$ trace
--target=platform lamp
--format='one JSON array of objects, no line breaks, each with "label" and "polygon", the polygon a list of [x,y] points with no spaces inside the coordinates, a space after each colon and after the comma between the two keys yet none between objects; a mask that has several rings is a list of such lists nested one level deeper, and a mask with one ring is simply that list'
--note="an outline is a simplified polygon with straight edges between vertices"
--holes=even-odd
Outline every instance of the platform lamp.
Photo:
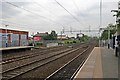
[{"label": "platform lamp", "polygon": [[[118,10],[111,10],[111,12],[115,12],[117,14],[112,16],[116,16],[115,20],[116,28],[116,40],[117,38],[118,33],[117,30],[118,29],[117,22],[117,16]],[[118,55],[117,54],[118,48],[118,44],[115,44],[115,54],[116,58]]]},{"label": "platform lamp", "polygon": [[7,41],[8,43],[7,38],[8,38],[7,35],[7,27],[10,25],[5,25],[6,29],[6,47],[8,47]]}]

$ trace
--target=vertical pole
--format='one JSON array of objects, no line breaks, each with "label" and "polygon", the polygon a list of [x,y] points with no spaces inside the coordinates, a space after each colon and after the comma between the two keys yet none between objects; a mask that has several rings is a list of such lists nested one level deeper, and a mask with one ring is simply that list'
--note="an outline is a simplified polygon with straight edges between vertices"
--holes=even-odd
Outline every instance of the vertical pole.
[{"label": "vertical pole", "polygon": [[[118,54],[120,60],[120,26],[117,26],[117,30],[118,40],[118,45],[117,43],[118,47],[118,51],[119,55]],[[118,24],[120,25],[120,13],[119,15],[120,11],[120,0],[118,3],[118,18],[117,16],[118,20]],[[119,74],[120,74],[120,73],[119,72]],[[119,77],[120,79],[120,76]]]},{"label": "vertical pole", "polygon": [[117,29],[117,15],[115,19],[116,29],[116,38],[118,34]]},{"label": "vertical pole", "polygon": [[6,29],[6,47],[8,47],[7,41],[8,43],[7,38],[7,26],[9,25],[5,25]]},{"label": "vertical pole", "polygon": [[[89,24],[89,36],[92,37],[90,33],[91,31],[91,26]],[[90,38],[89,41],[87,42],[90,42]]]},{"label": "vertical pole", "polygon": [[90,36],[90,24],[89,26],[89,30],[88,31]]},{"label": "vertical pole", "polygon": [[61,32],[61,42],[62,40],[62,30]]},{"label": "vertical pole", "polygon": [[119,42],[116,41],[117,39],[118,32],[117,31],[117,15],[115,18],[116,30],[116,36],[115,41],[117,42],[116,44],[115,42],[115,54],[116,58],[118,56],[117,52],[118,54],[118,44],[117,43]]},{"label": "vertical pole", "polygon": [[100,28],[102,25],[102,0],[100,0],[100,20],[99,33],[99,48],[100,46]]},{"label": "vertical pole", "polygon": [[99,32],[99,47],[101,47],[100,44],[100,29]]},{"label": "vertical pole", "polygon": [[30,35],[33,37],[32,45],[34,48],[35,44],[34,37],[34,32]]},{"label": "vertical pole", "polygon": [[110,47],[110,28],[108,28],[108,50]]},{"label": "vertical pole", "polygon": [[33,47],[35,47],[35,43],[34,36],[34,32],[33,34]]}]

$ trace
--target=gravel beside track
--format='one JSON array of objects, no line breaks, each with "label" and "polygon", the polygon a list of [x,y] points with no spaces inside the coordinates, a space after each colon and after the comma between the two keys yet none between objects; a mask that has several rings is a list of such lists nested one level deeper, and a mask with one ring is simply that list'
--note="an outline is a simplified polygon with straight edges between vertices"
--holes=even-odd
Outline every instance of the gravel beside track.
[{"label": "gravel beside track", "polygon": [[39,51],[41,52],[48,51],[54,50],[52,51],[57,50],[59,50],[61,48],[66,48],[66,46],[59,46],[55,47],[52,47],[43,49],[39,48],[39,49],[28,50],[20,52],[8,53],[9,54],[5,53],[7,54],[2,54],[2,59],[3,61],[9,59],[18,57],[23,56],[25,56],[33,53]]},{"label": "gravel beside track", "polygon": [[52,56],[54,57],[46,58],[42,60],[35,61],[29,64],[29,62],[27,65],[23,65],[14,69],[15,68],[5,71],[3,74],[4,79],[5,77],[7,77],[5,78],[10,79],[25,73],[33,70],[37,68],[42,66],[43,65],[47,64],[51,62],[64,56],[70,54],[70,53],[75,51],[79,49],[78,48],[64,53],[62,53],[58,55],[59,54]]},{"label": "gravel beside track", "polygon": [[30,58],[25,59],[18,61],[14,61],[16,62],[9,63],[2,65],[3,69],[3,72],[7,71],[11,69],[13,69],[17,67],[25,65],[39,60],[42,60],[49,57],[59,54],[63,52],[65,52],[70,50],[72,49],[66,49],[66,50],[54,52],[48,54],[40,55]]},{"label": "gravel beside track", "polygon": [[[56,70],[62,66],[70,60],[76,55],[78,54],[72,53],[74,54],[67,55],[52,62],[48,64],[42,66],[38,68],[33,71],[31,71],[28,73],[26,73],[16,78],[15,79],[15,80],[18,79],[39,79],[37,80],[45,79],[47,76],[51,74]],[[73,57],[73,55],[74,55],[74,56]],[[13,80],[14,80],[14,79],[13,78]]]},{"label": "gravel beside track", "polygon": [[87,58],[89,54],[92,50],[94,46],[95,45],[91,46],[90,46],[80,54],[66,64],[60,68],[55,72],[47,77],[45,80],[72,80],[77,72],[83,64]]},{"label": "gravel beside track", "polygon": [[38,79],[39,80],[44,79],[49,75],[53,73],[53,72],[59,68],[72,59],[76,56],[81,52],[85,50],[87,48],[85,46],[76,51],[71,53],[72,54],[69,54],[56,60],[49,63],[38,68],[36,68],[36,69],[22,75],[17,77],[18,78],[13,78],[16,79]]},{"label": "gravel beside track", "polygon": [[[34,57],[40,55],[41,55],[52,52],[61,50],[62,49],[66,49],[68,47],[63,46],[65,47],[60,47],[52,48],[45,50],[38,50],[40,49],[36,50],[29,51],[23,52],[25,53],[24,55],[22,51],[21,53],[18,53],[21,55],[14,56],[14,54],[8,54],[13,57],[9,57],[2,59],[2,64],[5,64],[10,62],[14,62],[18,60],[29,58]],[[17,52],[16,54],[18,54]]]},{"label": "gravel beside track", "polygon": [[[14,80],[23,79],[21,80],[26,79],[44,79],[51,74],[56,70],[60,68],[60,67],[64,65],[71,60],[80,53],[85,50],[88,46],[88,44],[84,44],[80,45],[78,44],[73,46],[75,47],[73,48],[62,47],[60,48],[54,49],[50,51],[49,50],[45,52],[42,54],[40,53],[39,55],[28,58],[26,58],[19,60],[14,61],[14,59],[12,62],[5,64],[1,65],[3,66],[3,70],[2,74],[4,79],[16,79]],[[37,52],[39,53],[39,49]],[[37,54],[36,52],[35,54]]]}]

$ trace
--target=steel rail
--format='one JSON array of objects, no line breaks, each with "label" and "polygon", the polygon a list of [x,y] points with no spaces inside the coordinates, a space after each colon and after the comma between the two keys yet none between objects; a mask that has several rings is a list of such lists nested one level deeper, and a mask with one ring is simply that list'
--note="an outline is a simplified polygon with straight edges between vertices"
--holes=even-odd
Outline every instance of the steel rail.
[{"label": "steel rail", "polygon": [[[54,56],[51,56],[47,58],[45,58],[41,60],[37,60],[28,64],[17,67],[13,69],[11,69],[7,71],[5,71],[2,73],[3,75],[3,78],[11,79],[23,74],[33,70],[42,66],[56,60],[71,53],[80,49],[81,48],[78,48],[71,51],[71,49],[69,52],[65,52],[64,55],[61,55],[60,57],[60,55],[61,54],[63,53],[60,53],[59,54],[59,55],[58,54],[56,55],[57,56],[59,57],[54,57],[56,56],[54,54]],[[30,67],[30,68],[29,70],[28,65],[36,63],[40,61],[47,60],[45,59],[49,59],[49,60],[42,64],[41,64],[34,66]],[[13,70],[20,69],[21,70],[23,66],[24,67],[27,66],[26,70],[27,68],[26,72],[25,70],[22,70],[20,73],[20,71],[16,71],[16,72]],[[9,73],[11,71],[12,72],[10,76],[8,73],[8,77],[7,75],[4,75],[4,74],[8,72]],[[49,58],[54,58],[52,59]]]},{"label": "steel rail", "polygon": [[[17,56],[17,57],[9,58],[9,59],[2,60],[2,62],[0,64],[4,65],[3,64],[7,64],[7,63],[14,62],[14,61],[19,61],[19,60],[27,59],[28,58],[34,57],[39,55],[43,55],[45,52],[49,50],[43,50],[43,51],[35,52],[33,53],[31,52],[31,53],[25,55],[22,55],[22,56]],[[50,50],[55,50],[56,48],[54,48]],[[41,54],[38,53],[43,52]],[[57,47],[58,48],[58,47]],[[62,47],[61,48],[62,48]]]},{"label": "steel rail", "polygon": [[[54,72],[46,78],[45,79],[45,80],[49,80],[50,78],[56,74],[61,70],[71,63],[77,58],[82,55],[82,54],[88,50],[89,50],[90,46],[88,46],[87,49],[86,49],[78,55],[71,60],[67,63]],[[79,68],[78,68],[72,76],[71,79],[73,78]],[[83,60],[82,63],[80,66],[85,62]]]}]

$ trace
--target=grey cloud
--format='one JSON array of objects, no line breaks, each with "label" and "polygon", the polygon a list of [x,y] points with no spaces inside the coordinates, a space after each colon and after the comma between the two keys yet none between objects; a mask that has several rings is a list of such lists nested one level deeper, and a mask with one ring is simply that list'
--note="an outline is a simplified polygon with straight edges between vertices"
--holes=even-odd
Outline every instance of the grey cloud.
[{"label": "grey cloud", "polygon": [[[22,11],[25,11],[21,9],[6,3],[7,2],[2,2],[2,13],[3,13],[2,17],[5,18],[10,18],[15,17],[22,13]],[[10,2],[20,7],[26,6],[32,3],[30,2]]]},{"label": "grey cloud", "polygon": [[[99,3],[97,3],[90,7],[86,8],[87,9],[82,11],[78,11],[75,13],[71,12],[78,20],[79,18],[80,23],[79,23],[71,17],[68,13],[63,10],[65,9],[62,9],[56,5],[54,1],[53,1],[51,5],[53,6],[50,7],[49,3],[48,5],[45,5],[43,6],[48,8],[48,9],[49,10],[53,12],[55,14],[50,14],[49,11],[48,12],[48,14],[41,14],[43,12],[40,12],[41,11],[46,11],[48,10],[42,9],[44,10],[41,10],[41,7],[40,10],[39,12],[39,9],[38,10],[38,14],[40,13],[40,15],[43,16],[44,16],[51,19],[55,21],[57,23],[55,23],[50,20],[44,20],[44,19],[32,14],[28,12],[25,14],[21,14],[26,11],[22,10],[21,10],[11,6],[12,5],[7,4],[3,2],[5,4],[2,4],[2,8],[3,18],[14,18],[16,19],[16,23],[25,24],[27,24],[31,26],[31,27],[27,28],[29,27],[25,26],[27,27],[20,25],[25,28],[23,29],[27,29],[31,32],[35,32],[40,31],[38,32],[42,31],[40,32],[49,31],[53,29],[58,31],[56,32],[60,32],[63,26],[62,26],[63,24],[65,28],[68,29],[71,27],[75,28],[76,29],[84,29],[88,28],[89,24],[90,25],[94,28],[99,26]],[[103,25],[107,25],[110,21],[110,23],[115,21],[111,20],[113,19],[109,12],[111,8],[114,8],[118,6],[114,5],[117,3],[107,3],[103,4],[103,10],[107,10],[102,12],[104,13],[103,15],[104,19],[103,17]],[[35,9],[36,9],[36,8],[33,4],[32,2],[11,2],[21,7],[25,7],[27,10],[27,7],[30,11],[29,6],[33,7],[34,8],[32,9],[33,8],[30,9],[34,12],[35,10],[32,10]],[[53,3],[55,5],[52,5]],[[38,6],[37,8],[40,8]],[[71,5],[70,7],[72,7]],[[48,6],[49,4],[49,7]],[[53,16],[55,17],[52,17]],[[86,27],[83,27],[84,26]]]},{"label": "grey cloud", "polygon": [[17,10],[16,11],[15,7],[13,7],[10,5],[4,2],[2,4],[2,17],[4,18],[8,18],[15,17],[19,14],[22,12]]}]

